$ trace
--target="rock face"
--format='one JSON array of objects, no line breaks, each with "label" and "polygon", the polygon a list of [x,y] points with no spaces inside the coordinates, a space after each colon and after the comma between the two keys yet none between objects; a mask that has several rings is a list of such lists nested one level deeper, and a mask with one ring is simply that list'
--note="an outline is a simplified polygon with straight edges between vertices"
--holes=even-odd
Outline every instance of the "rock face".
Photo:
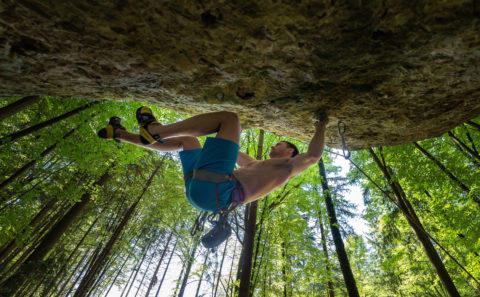
[{"label": "rock face", "polygon": [[340,147],[336,123],[339,119],[347,124],[346,140],[351,150],[373,146],[401,144],[436,136],[480,114],[480,1],[387,0],[313,1],[184,1],[82,0],[70,1],[48,0],[3,0],[0,7],[0,96],[46,95],[121,100],[139,100],[192,115],[209,111],[228,110],[238,112],[245,128],[261,127],[277,134],[309,140],[313,132],[312,117],[316,111],[327,109],[331,118],[327,133],[327,146]]}]

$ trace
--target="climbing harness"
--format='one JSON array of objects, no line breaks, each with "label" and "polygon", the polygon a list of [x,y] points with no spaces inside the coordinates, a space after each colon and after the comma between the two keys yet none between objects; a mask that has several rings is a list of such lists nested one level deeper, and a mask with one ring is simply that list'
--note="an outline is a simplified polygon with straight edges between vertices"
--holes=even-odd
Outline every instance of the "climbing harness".
[{"label": "climbing harness", "polygon": [[192,177],[197,180],[202,181],[217,183],[221,183],[231,181],[234,179],[233,174],[221,174],[213,171],[202,169],[195,169],[191,171],[186,173],[184,177],[184,181],[186,182],[190,177]]},{"label": "climbing harness", "polygon": [[339,135],[341,139],[342,143],[342,149],[344,158],[348,160],[349,158],[350,160],[351,153],[348,149],[346,144],[344,135],[347,127],[345,123],[341,121],[339,121],[337,125]]},{"label": "climbing harness", "polygon": [[[231,194],[231,202],[226,209],[221,209],[218,199],[218,187],[219,183],[232,181],[235,179],[233,174],[221,174],[213,171],[202,169],[196,169],[186,173],[184,177],[185,182],[192,177],[196,180],[216,183],[215,184],[216,187],[215,192],[215,200],[218,211],[214,212],[207,217],[207,212],[202,212],[198,215],[191,232],[192,237],[199,231],[203,231],[203,225],[206,218],[214,227],[207,233],[201,237],[201,241],[204,247],[213,249],[219,245],[229,237],[232,235],[231,227],[228,221],[228,216],[244,199],[243,189],[240,183],[237,180],[236,185]],[[215,218],[219,215],[218,219]]]}]

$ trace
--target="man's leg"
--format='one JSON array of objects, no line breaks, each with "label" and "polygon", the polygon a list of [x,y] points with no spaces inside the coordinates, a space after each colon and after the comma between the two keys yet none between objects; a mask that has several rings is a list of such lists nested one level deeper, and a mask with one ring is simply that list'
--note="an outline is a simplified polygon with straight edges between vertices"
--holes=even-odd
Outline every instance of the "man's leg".
[{"label": "man's leg", "polygon": [[167,140],[171,137],[180,136],[203,136],[217,132],[216,137],[229,140],[238,144],[241,131],[241,125],[238,116],[232,112],[223,111],[221,112],[216,112],[203,114],[192,117],[183,121],[168,125],[152,124],[148,126],[148,129],[151,134],[158,134],[163,141]]},{"label": "man's leg", "polygon": [[139,135],[128,132],[124,130],[118,130],[115,132],[121,135],[117,139],[123,142],[127,142],[136,145],[160,151],[188,150],[198,149],[202,147],[200,143],[196,137],[186,136],[174,137],[163,140],[164,142],[163,144],[159,143],[155,143],[149,146],[144,145],[140,140]]}]

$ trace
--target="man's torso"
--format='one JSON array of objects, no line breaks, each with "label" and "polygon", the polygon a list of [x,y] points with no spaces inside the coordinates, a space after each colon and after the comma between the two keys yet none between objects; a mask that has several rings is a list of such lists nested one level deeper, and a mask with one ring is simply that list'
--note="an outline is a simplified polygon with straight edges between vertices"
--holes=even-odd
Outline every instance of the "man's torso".
[{"label": "man's torso", "polygon": [[244,189],[246,201],[244,202],[249,202],[254,201],[264,196],[278,187],[282,185],[291,177],[292,171],[292,165],[289,158],[277,158],[261,161],[253,161],[249,164],[234,171],[234,175],[242,185]]}]

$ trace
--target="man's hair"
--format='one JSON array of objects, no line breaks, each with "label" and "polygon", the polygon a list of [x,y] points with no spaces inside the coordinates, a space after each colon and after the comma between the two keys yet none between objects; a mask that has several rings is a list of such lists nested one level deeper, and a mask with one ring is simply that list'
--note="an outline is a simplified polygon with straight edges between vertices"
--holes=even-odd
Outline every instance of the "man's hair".
[{"label": "man's hair", "polygon": [[280,141],[286,143],[287,147],[288,148],[292,148],[293,150],[292,156],[291,156],[292,158],[299,154],[299,150],[298,149],[293,143],[286,141]]}]

